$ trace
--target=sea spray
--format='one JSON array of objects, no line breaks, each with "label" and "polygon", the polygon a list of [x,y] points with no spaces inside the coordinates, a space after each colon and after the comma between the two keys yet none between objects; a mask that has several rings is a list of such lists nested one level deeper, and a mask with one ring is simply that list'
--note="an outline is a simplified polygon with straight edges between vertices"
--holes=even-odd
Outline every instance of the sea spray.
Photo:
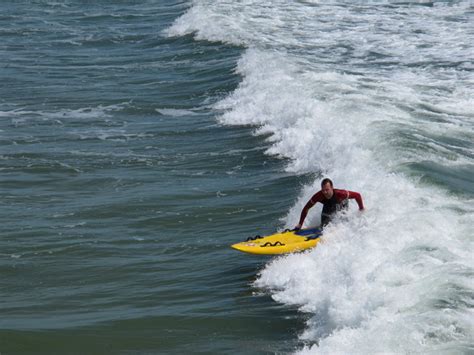
[{"label": "sea spray", "polygon": [[[236,67],[243,80],[234,92],[214,106],[223,113],[217,119],[226,125],[250,125],[271,144],[266,154],[288,159],[287,171],[296,174],[314,173],[314,182],[302,188],[300,196],[282,222],[290,228],[297,223],[302,206],[318,188],[321,177],[330,176],[338,187],[362,192],[367,209],[359,214],[353,204],[350,211],[327,228],[323,242],[312,252],[275,258],[262,269],[254,285],[270,292],[275,301],[296,306],[310,317],[300,339],[308,343],[300,353],[359,353],[463,352],[472,346],[472,259],[473,211],[468,179],[463,171],[473,171],[473,94],[469,47],[469,3],[458,2],[450,6],[440,2],[429,3],[432,7],[389,4],[385,2],[361,3],[344,5],[299,3],[292,6],[279,1],[269,7],[255,3],[242,7],[238,4],[196,1],[193,7],[168,30],[169,35],[195,34],[196,38],[248,47]],[[439,173],[442,166],[454,168],[462,182],[451,182]],[[316,206],[310,213],[307,225],[318,224],[320,207]],[[434,165],[420,175],[416,167],[425,167],[427,161]],[[452,193],[461,191],[458,186],[466,186],[467,195]]]}]

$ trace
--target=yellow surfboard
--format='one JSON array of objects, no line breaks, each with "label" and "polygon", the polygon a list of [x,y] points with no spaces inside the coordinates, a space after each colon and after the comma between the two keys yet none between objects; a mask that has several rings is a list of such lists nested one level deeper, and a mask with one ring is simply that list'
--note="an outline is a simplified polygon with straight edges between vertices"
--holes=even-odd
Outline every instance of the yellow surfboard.
[{"label": "yellow surfboard", "polygon": [[239,251],[252,254],[265,254],[269,255],[291,253],[313,248],[318,244],[322,235],[322,230],[318,228],[311,228],[307,229],[302,229],[298,231],[288,230],[267,236],[259,236],[248,238],[246,241],[234,244],[231,247]]}]

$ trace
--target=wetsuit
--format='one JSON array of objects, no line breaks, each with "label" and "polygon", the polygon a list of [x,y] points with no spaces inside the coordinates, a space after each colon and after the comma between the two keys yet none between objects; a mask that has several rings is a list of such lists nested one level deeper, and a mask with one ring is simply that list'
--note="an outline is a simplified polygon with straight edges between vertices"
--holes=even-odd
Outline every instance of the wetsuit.
[{"label": "wetsuit", "polygon": [[360,210],[364,209],[362,198],[360,194],[356,192],[345,190],[333,189],[333,195],[330,199],[326,199],[321,191],[318,192],[312,196],[312,197],[304,207],[300,218],[299,225],[302,226],[305,219],[310,208],[311,208],[318,202],[322,203],[323,207],[321,215],[321,226],[323,227],[329,223],[334,216],[337,211],[348,208],[348,199],[354,199],[356,200]]}]

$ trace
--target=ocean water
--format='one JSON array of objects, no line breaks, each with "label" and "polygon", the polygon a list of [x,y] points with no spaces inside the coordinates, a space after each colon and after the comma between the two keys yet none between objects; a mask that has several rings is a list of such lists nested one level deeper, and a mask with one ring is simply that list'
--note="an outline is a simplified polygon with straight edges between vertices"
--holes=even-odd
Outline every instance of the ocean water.
[{"label": "ocean water", "polygon": [[[474,352],[474,63],[474,8],[471,1],[145,1],[12,1],[0,3],[0,353],[50,353],[113,354],[132,353],[283,354],[468,354]],[[238,253],[228,246],[251,236],[294,226],[304,205],[326,175],[332,178],[336,186],[361,192],[367,209],[361,214],[351,201],[351,210],[328,227],[323,241],[314,251],[279,257],[259,257]],[[305,225],[318,225],[320,206],[312,208]]]}]

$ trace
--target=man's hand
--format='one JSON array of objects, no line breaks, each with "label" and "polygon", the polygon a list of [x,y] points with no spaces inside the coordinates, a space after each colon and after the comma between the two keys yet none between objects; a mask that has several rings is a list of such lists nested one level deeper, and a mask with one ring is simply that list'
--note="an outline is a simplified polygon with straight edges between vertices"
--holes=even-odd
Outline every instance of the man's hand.
[{"label": "man's hand", "polygon": [[301,228],[301,224],[297,224],[294,228],[296,230],[300,230]]}]

